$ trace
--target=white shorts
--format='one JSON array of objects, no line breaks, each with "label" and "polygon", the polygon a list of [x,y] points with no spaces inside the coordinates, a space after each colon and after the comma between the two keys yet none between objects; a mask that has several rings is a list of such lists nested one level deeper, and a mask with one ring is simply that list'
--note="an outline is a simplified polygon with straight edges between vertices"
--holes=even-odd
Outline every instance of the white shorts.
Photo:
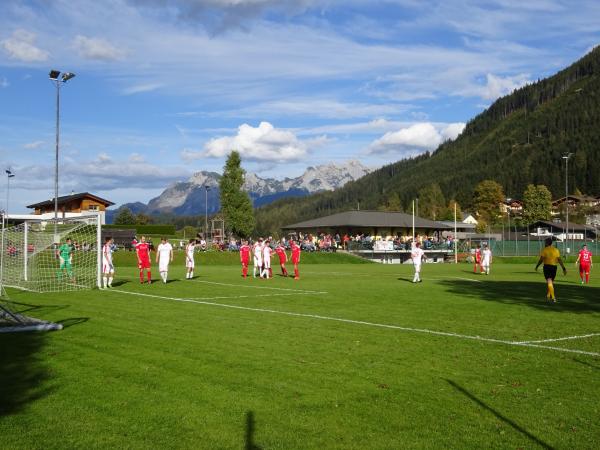
[{"label": "white shorts", "polygon": [[482,260],[484,261],[480,264],[484,267],[489,267],[490,265],[490,261],[488,260]]},{"label": "white shorts", "polygon": [[265,259],[263,263],[263,267],[267,269],[271,268],[271,263],[270,259]]},{"label": "white shorts", "polygon": [[254,266],[260,267],[261,265],[262,267],[262,260],[259,258],[255,256],[254,259]]},{"label": "white shorts", "polygon": [[189,268],[194,269],[195,265],[195,262],[193,258],[191,260],[186,258],[186,268]]},{"label": "white shorts", "polygon": [[421,269],[421,265],[420,263],[418,264],[414,264],[414,268],[415,272],[419,273]]},{"label": "white shorts", "polygon": [[114,266],[111,262],[111,264],[107,264],[109,263],[103,261],[102,269],[102,273],[105,274],[115,273],[114,272]]},{"label": "white shorts", "polygon": [[168,269],[170,260],[167,258],[163,259],[159,259],[159,272],[168,272]]}]

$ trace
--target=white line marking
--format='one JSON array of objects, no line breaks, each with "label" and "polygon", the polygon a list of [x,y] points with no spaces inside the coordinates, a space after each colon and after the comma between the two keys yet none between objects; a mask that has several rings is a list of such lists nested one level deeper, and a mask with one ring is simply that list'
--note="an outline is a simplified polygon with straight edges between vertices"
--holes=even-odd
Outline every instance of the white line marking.
[{"label": "white line marking", "polygon": [[570,336],[557,338],[553,338],[538,340],[527,341],[517,342],[520,344],[528,344],[539,343],[552,342],[568,340],[581,339],[598,336],[600,336],[600,333],[589,333],[591,334]]},{"label": "white line marking", "polygon": [[[519,346],[548,349],[561,352],[581,354],[600,357],[600,353],[571,349],[547,346],[537,344],[522,342],[516,342],[478,336],[465,335],[451,332],[447,332],[377,323],[325,316],[303,313],[299,313],[284,311],[218,303],[194,299],[169,297],[112,289],[112,292],[116,292],[133,295],[156,298],[167,300],[200,304],[219,307],[258,312],[277,314],[289,316],[309,318],[376,327],[441,336],[495,343],[513,346]],[[280,295],[285,295],[287,294],[274,294],[271,296]],[[252,299],[255,296],[247,296]],[[287,295],[298,295],[298,293]]]},{"label": "white line marking", "polygon": [[301,293],[328,294],[323,291],[299,290],[300,289],[283,288],[264,286],[258,286],[243,284],[244,285],[219,282],[199,280],[192,279],[187,281],[192,281],[197,283],[201,283],[218,285],[232,287],[248,288],[265,289],[272,290],[287,291]]},{"label": "white line marking", "polygon": [[[162,296],[154,294],[140,293],[122,290],[113,288],[105,291],[106,292],[118,292],[128,294],[161,299],[168,300],[188,302],[193,302],[203,304],[213,304],[206,301],[209,300],[235,299],[250,298],[268,297],[283,296],[308,295],[314,295],[313,292],[278,293],[266,294],[248,295],[226,296],[203,297],[181,298]],[[219,305],[221,304],[214,303],[214,305]],[[228,306],[227,304],[222,306]]]}]

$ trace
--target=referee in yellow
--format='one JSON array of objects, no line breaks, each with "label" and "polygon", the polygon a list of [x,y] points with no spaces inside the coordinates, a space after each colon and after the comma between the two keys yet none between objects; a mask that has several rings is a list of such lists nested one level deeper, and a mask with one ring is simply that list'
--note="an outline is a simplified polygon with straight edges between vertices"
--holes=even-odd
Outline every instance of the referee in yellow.
[{"label": "referee in yellow", "polygon": [[543,271],[547,284],[547,293],[546,298],[556,303],[553,283],[557,272],[557,264],[561,265],[564,275],[566,275],[567,270],[560,256],[560,253],[558,249],[552,245],[553,241],[551,237],[545,240],[545,247],[542,251],[535,269],[537,270],[539,266],[543,263]]}]

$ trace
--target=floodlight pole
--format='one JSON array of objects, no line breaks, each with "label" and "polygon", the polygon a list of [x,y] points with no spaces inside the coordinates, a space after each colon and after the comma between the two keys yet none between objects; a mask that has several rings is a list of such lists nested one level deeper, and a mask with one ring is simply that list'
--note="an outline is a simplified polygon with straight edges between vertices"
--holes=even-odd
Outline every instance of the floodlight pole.
[{"label": "floodlight pole", "polygon": [[64,72],[61,77],[61,72],[57,70],[51,70],[49,74],[49,79],[55,84],[56,90],[56,127],[55,150],[55,169],[54,192],[54,234],[56,240],[56,234],[58,218],[58,191],[59,169],[59,154],[60,132],[60,93],[61,83],[65,83],[76,75],[69,72]]},{"label": "floodlight pole", "polygon": [[455,262],[457,265],[458,261],[458,248],[457,227],[457,205],[455,200],[454,205],[454,250]]},{"label": "floodlight pole", "polygon": [[565,161],[565,196],[566,218],[566,232],[565,236],[564,245],[565,258],[567,257],[568,243],[569,221],[569,216],[568,193],[568,163],[569,159],[572,155],[572,153],[567,153],[562,157]]},{"label": "floodlight pole", "polygon": [[415,200],[413,200],[412,205],[412,246],[416,245],[415,244]]},{"label": "floodlight pole", "polygon": [[207,200],[208,196],[208,192],[210,189],[209,185],[204,185],[205,191],[205,230],[204,234],[205,236],[205,240],[208,244],[208,205]]}]

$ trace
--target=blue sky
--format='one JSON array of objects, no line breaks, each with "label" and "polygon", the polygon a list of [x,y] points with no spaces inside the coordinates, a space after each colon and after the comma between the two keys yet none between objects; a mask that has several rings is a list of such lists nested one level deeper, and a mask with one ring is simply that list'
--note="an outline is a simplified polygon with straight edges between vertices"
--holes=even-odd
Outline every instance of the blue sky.
[{"label": "blue sky", "polygon": [[443,140],[455,138],[467,121],[501,96],[526,83],[555,73],[584,55],[600,42],[600,2],[545,0],[513,1],[321,0],[26,0],[5,0],[0,3],[0,166],[12,168],[10,211],[25,212],[25,205],[53,197],[55,90],[47,75],[52,68],[77,74],[61,89],[61,167],[60,194],[87,190],[117,202],[148,201],[171,182],[185,179],[198,170],[220,171],[229,150],[241,151],[246,169],[262,176],[299,176],[308,165],[357,159],[370,166],[378,166],[435,148]]}]

